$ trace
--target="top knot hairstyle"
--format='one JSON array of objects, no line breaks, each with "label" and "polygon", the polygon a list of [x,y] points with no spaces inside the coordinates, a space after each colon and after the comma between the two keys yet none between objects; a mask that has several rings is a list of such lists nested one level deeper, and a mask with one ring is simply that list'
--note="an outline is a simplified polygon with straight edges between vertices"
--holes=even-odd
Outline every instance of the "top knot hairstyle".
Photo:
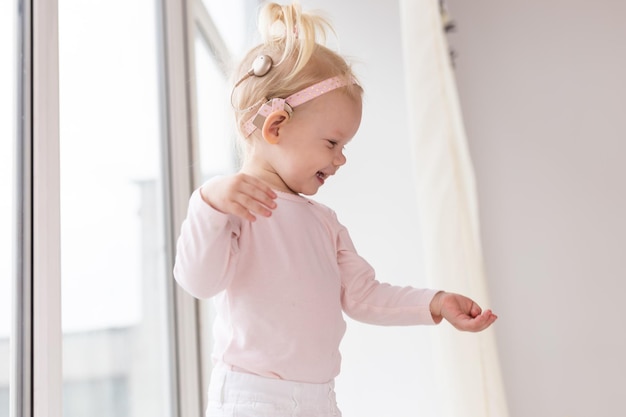
[{"label": "top knot hairstyle", "polygon": [[[335,34],[328,20],[317,14],[302,12],[300,5],[297,1],[289,5],[282,5],[275,3],[267,3],[261,9],[259,15],[259,31],[261,35],[262,43],[254,47],[245,55],[233,75],[235,80],[231,101],[236,111],[236,120],[239,133],[243,136],[243,125],[265,102],[273,98],[285,98],[314,84],[332,77],[339,77],[347,84],[341,88],[352,98],[361,99],[362,89],[358,84],[350,66],[343,57],[323,45],[329,33]],[[251,69],[258,62],[257,58],[266,54],[271,60],[272,64],[268,72],[254,77]]]},{"label": "top knot hairstyle", "polygon": [[329,22],[321,16],[310,14],[303,14],[298,3],[283,6],[275,3],[268,3],[261,11],[259,17],[259,27],[264,45],[278,44],[282,46],[283,52],[277,65],[291,57],[295,57],[292,70],[288,77],[293,78],[299,73],[309,60],[319,38],[320,44],[324,44],[326,40],[326,31],[334,32]]}]

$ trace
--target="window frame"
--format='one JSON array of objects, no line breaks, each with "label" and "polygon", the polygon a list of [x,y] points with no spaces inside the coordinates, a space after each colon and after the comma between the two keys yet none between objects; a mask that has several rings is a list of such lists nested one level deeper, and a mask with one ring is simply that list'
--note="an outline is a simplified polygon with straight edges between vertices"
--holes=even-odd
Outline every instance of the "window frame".
[{"label": "window frame", "polygon": [[[201,180],[199,150],[198,117],[195,74],[195,37],[198,30],[226,76],[231,59],[231,55],[205,6],[201,0],[162,0],[162,11],[161,22],[163,29],[162,65],[164,90],[163,129],[167,136],[165,143],[169,148],[169,158],[165,162],[168,172],[166,198],[170,203],[168,208],[169,266],[173,266],[175,255],[175,243],[180,231],[180,227],[186,216],[189,197]],[[178,399],[177,406],[180,416],[202,415],[206,407],[206,395],[211,367],[208,355],[201,353],[210,340],[210,329],[205,320],[205,305],[192,297],[172,281],[173,304],[176,310],[175,325],[176,331],[173,349],[175,353],[174,370],[178,380]]]},{"label": "window frame", "polygon": [[[18,58],[16,157],[16,185],[15,272],[13,278],[14,313],[11,336],[10,416],[15,417],[62,417],[62,359],[63,339],[61,315],[60,198],[59,62],[58,0],[20,0],[15,10],[17,24]],[[172,276],[176,240],[186,213],[189,196],[200,179],[194,73],[194,34],[198,29],[225,73],[231,55],[201,0],[161,0],[157,5],[159,36],[159,58],[162,136],[162,167],[164,174],[166,253],[166,267],[168,271],[168,332],[170,364],[170,389],[172,400],[172,414],[178,416],[202,415],[206,406],[204,396],[209,382],[205,374],[210,365],[201,352],[204,340],[208,340],[208,327],[202,321],[200,303],[177,286]]]},{"label": "window frame", "polygon": [[16,264],[14,280],[14,313],[11,342],[12,358],[10,386],[10,416],[61,417],[61,348],[60,241],[59,158],[58,7],[57,0],[22,0],[17,8],[18,30],[18,107],[16,171],[17,182],[16,203],[17,216],[16,239]]},{"label": "window frame", "polygon": [[[190,77],[190,68],[187,63],[187,57],[190,52],[187,33],[188,11],[188,1],[162,0],[160,7],[161,59],[160,68],[162,72],[161,79],[163,136],[165,177],[165,200],[169,203],[166,209],[166,261],[168,270],[172,272],[175,256],[175,240],[180,230],[180,226],[186,215],[188,198],[193,189],[194,165],[191,161],[193,145],[190,88],[187,81]],[[170,319],[170,325],[174,330],[170,348],[173,355],[171,372],[177,382],[174,398],[175,408],[179,416],[202,415],[200,360],[200,353],[198,337],[198,306],[196,301],[177,286],[172,278],[170,282],[170,301],[176,313]]]}]

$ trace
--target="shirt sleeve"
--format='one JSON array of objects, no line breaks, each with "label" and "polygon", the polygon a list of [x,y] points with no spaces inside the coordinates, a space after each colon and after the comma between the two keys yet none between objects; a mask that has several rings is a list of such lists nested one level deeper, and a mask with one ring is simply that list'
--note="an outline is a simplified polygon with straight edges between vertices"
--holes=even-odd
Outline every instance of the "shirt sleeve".
[{"label": "shirt sleeve", "polygon": [[370,324],[385,325],[403,325],[436,324],[430,312],[430,303],[437,291],[430,289],[420,289],[407,286],[402,287],[376,281],[374,269],[361,257],[357,253],[346,228],[342,226],[338,235],[337,257],[342,281],[341,301],[344,312],[353,319]]},{"label": "shirt sleeve", "polygon": [[237,255],[239,251],[238,240],[241,225],[239,219],[235,216],[225,214],[213,208],[202,199],[200,191],[196,189],[190,198],[187,216],[181,227],[181,232],[177,242],[175,263],[173,272],[176,280],[180,286],[196,298],[210,298],[227,287],[236,269]]}]

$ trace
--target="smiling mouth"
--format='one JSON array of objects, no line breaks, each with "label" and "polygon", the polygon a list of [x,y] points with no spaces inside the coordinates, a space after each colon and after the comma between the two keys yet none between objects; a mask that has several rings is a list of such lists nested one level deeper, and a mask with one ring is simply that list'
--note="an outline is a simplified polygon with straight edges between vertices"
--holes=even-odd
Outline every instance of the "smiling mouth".
[{"label": "smiling mouth", "polygon": [[328,175],[320,171],[319,170],[316,174],[317,178],[322,182],[328,177]]}]

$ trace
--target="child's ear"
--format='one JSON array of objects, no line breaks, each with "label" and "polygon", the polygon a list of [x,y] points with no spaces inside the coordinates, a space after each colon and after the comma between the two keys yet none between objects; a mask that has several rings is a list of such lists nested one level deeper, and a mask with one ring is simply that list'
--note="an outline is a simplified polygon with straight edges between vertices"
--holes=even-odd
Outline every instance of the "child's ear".
[{"label": "child's ear", "polygon": [[270,144],[276,144],[280,141],[279,134],[279,130],[289,119],[289,115],[287,111],[283,110],[278,110],[269,114],[266,118],[264,122],[261,130],[263,138]]}]

